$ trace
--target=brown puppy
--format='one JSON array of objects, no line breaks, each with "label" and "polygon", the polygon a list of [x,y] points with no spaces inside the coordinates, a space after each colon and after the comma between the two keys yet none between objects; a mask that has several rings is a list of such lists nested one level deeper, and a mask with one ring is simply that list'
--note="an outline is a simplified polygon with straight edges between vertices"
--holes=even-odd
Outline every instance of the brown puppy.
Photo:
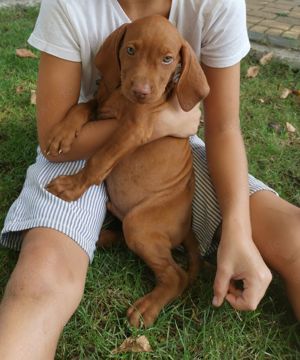
[{"label": "brown puppy", "polygon": [[[157,115],[167,104],[169,96],[175,90],[181,107],[186,111],[192,109],[209,91],[206,79],[193,51],[171,23],[161,16],[151,16],[122,26],[113,32],[105,41],[97,54],[95,63],[102,76],[97,99],[98,109],[102,116],[115,117],[121,124],[109,141],[99,148],[79,173],[71,176],[61,176],[53,180],[46,188],[52,193],[67,201],[78,199],[88,187],[106,180],[110,201],[107,208],[123,222],[124,237],[129,248],[141,257],[155,273],[157,283],[154,290],[135,302],[129,309],[127,315],[132,326],[139,326],[141,315],[145,326],[149,326],[154,322],[163,306],[180,295],[196,275],[199,267],[199,259],[196,241],[191,230],[191,207],[194,189],[194,180],[191,150],[188,139],[168,137],[147,143],[151,136]],[[72,140],[69,134],[74,133],[89,119],[87,115],[80,125],[66,121],[61,123],[51,139],[48,151],[53,155],[70,148]],[[175,263],[171,254],[171,249],[181,244],[185,245],[188,253],[190,264],[188,273]],[[96,102],[92,102],[78,106],[77,111],[92,112]]]}]

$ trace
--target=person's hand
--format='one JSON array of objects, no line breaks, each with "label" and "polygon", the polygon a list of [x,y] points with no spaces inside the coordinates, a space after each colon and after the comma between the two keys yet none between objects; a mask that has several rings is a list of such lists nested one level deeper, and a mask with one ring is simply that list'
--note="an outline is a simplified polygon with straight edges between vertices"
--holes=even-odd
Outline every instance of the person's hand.
[{"label": "person's hand", "polygon": [[[232,226],[223,224],[222,234],[217,255],[217,271],[214,283],[214,292],[213,305],[217,307],[221,306],[225,298],[235,310],[255,310],[266,291],[272,279],[271,272],[264,262],[260,254],[252,240],[251,236],[243,230],[239,230]],[[241,286],[236,286],[238,281]]]},{"label": "person's hand", "polygon": [[196,105],[191,111],[187,112],[183,111],[178,101],[176,94],[174,94],[168,101],[166,108],[161,112],[156,115],[157,116],[156,120],[154,124],[154,131],[153,138],[160,138],[166,136],[170,136],[184,138],[188,137],[197,133],[200,121],[201,115],[199,104]]}]

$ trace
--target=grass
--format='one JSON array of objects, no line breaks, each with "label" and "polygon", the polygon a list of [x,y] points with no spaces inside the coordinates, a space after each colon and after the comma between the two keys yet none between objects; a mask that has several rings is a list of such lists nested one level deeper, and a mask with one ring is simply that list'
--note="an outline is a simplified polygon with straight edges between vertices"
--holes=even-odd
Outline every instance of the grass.
[{"label": "grass", "polygon": [[[56,359],[167,359],[171,360],[230,359],[300,359],[300,330],[293,317],[281,282],[276,278],[256,312],[238,313],[226,305],[216,310],[211,307],[213,272],[207,269],[201,273],[195,285],[179,299],[165,309],[153,327],[146,330],[135,330],[129,327],[125,315],[127,306],[153,286],[153,276],[144,264],[124,247],[120,246],[108,251],[98,251],[88,273],[84,297],[79,307],[61,336]],[[300,124],[298,99],[293,95],[282,101],[279,96],[283,87],[300,89],[300,73],[274,61],[262,68],[257,78],[249,80],[245,78],[246,69],[258,61],[250,55],[242,64],[241,109],[241,119],[251,172],[272,186],[284,197],[295,204],[300,206],[299,142]],[[35,88],[38,59],[20,59],[15,56],[15,48],[27,47],[26,40],[32,30],[37,13],[37,8],[17,8],[0,10],[1,53],[0,62],[1,83],[0,88],[0,223],[1,227],[7,210],[20,191],[28,165],[34,161],[36,144],[35,109],[30,103],[30,90]],[[129,335],[147,335],[154,352],[146,354],[124,354],[112,355],[111,351]],[[0,288],[1,294],[17,259],[17,253],[1,249],[0,254]],[[295,135],[284,130],[287,121],[298,129]],[[270,122],[281,126],[282,131],[276,133],[270,126]],[[24,91],[18,95],[15,88],[23,85]]]}]

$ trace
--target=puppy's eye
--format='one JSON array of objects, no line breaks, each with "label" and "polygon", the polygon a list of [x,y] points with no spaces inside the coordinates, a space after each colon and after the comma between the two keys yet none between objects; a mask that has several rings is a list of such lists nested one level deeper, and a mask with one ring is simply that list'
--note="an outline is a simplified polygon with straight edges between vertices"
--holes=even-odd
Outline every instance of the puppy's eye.
[{"label": "puppy's eye", "polygon": [[163,64],[171,64],[173,61],[174,60],[172,56],[165,56],[162,61]]},{"label": "puppy's eye", "polygon": [[134,55],[136,51],[134,47],[130,46],[128,48],[127,46],[127,51],[128,55],[133,56]]}]

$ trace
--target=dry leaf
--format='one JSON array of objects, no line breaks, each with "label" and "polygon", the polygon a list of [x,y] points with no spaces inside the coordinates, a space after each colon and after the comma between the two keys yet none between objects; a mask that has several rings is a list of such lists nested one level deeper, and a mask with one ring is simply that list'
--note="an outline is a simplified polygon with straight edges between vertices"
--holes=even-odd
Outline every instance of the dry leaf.
[{"label": "dry leaf", "polygon": [[37,58],[37,56],[31,51],[27,49],[16,49],[16,54],[18,57],[25,58]]},{"label": "dry leaf", "polygon": [[281,99],[286,99],[292,92],[292,90],[285,88],[284,88],[280,96]]},{"label": "dry leaf", "polygon": [[152,352],[152,349],[147,338],[143,335],[136,338],[129,337],[117,348],[112,351],[112,354],[122,353],[133,352]]},{"label": "dry leaf", "polygon": [[288,122],[286,122],[286,130],[290,133],[294,133],[296,132],[296,128],[291,124]]},{"label": "dry leaf", "polygon": [[279,123],[271,122],[269,124],[268,122],[268,127],[276,133],[279,134],[283,132],[283,128],[282,127]]},{"label": "dry leaf", "polygon": [[246,76],[248,78],[254,78],[258,75],[260,68],[259,66],[252,66],[248,68]]},{"label": "dry leaf", "polygon": [[201,115],[203,114],[201,114],[199,122],[199,126],[203,126],[205,122],[204,117]]},{"label": "dry leaf", "polygon": [[262,57],[259,61],[260,64],[264,66],[265,65],[267,64],[272,60],[273,56],[273,52],[270,52],[268,53],[263,56]]},{"label": "dry leaf", "polygon": [[18,94],[23,93],[25,89],[24,90],[24,86],[20,85],[16,87],[16,93]]},{"label": "dry leaf", "polygon": [[36,105],[36,90],[31,90],[31,97],[30,102],[32,105]]},{"label": "dry leaf", "polygon": [[292,90],[292,93],[297,96],[300,96],[300,90]]}]

